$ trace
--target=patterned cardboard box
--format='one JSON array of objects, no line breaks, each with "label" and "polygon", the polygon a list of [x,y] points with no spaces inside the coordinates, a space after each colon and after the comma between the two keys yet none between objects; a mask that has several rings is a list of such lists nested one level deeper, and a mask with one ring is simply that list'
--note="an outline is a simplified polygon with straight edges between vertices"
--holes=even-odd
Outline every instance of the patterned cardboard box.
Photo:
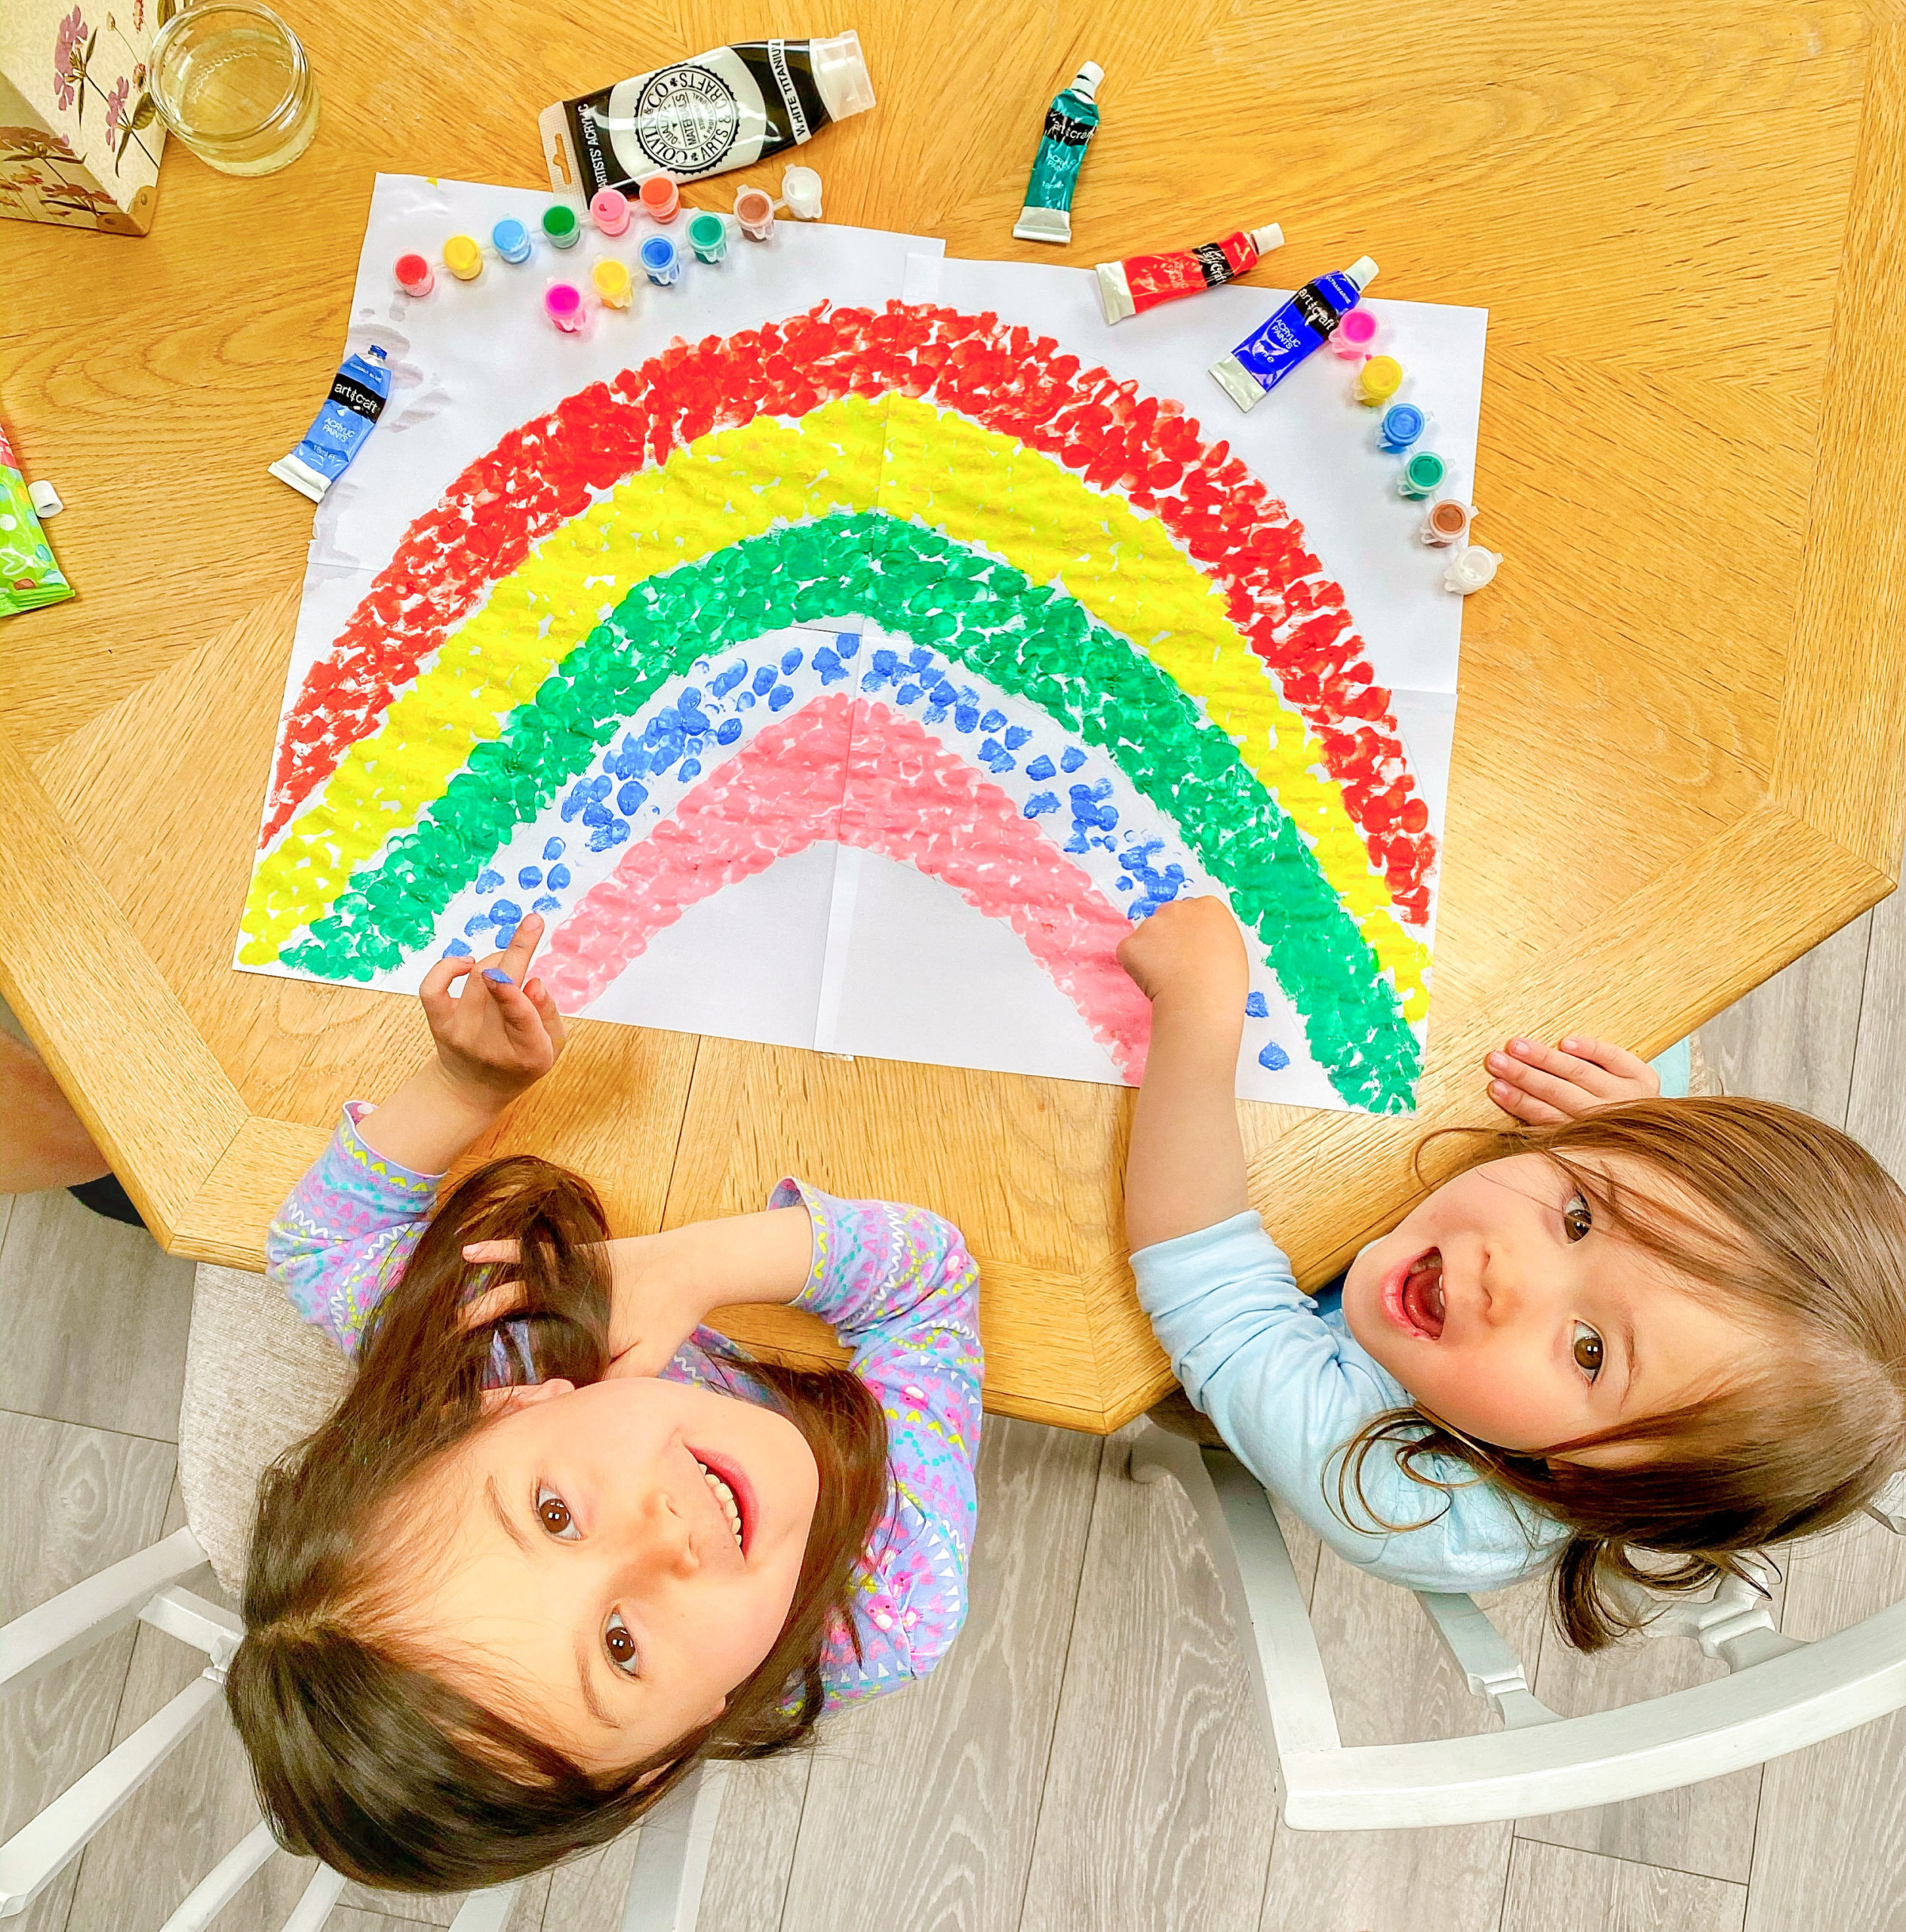
[{"label": "patterned cardboard box", "polygon": [[145,234],[152,223],[164,131],[146,90],[148,53],[160,24],[175,11],[178,0],[5,0],[0,5],[0,217],[65,224],[123,234]]}]

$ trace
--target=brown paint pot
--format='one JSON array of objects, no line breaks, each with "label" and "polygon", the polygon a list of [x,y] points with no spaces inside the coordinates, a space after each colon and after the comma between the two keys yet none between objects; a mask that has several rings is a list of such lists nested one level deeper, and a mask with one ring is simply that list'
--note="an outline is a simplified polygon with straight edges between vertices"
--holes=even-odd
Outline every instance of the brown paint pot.
[{"label": "brown paint pot", "polygon": [[1468,506],[1452,498],[1444,498],[1434,503],[1425,516],[1421,533],[1424,543],[1445,547],[1462,541],[1468,533],[1472,515]]}]

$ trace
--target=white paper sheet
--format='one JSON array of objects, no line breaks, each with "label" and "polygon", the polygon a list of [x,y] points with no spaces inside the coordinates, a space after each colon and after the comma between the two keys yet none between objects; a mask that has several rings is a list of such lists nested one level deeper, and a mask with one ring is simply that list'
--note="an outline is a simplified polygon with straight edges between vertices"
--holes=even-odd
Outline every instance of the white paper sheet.
[{"label": "white paper sheet", "polygon": [[[1142,1069],[1148,1013],[1110,956],[1128,921],[1174,895],[1226,893],[1247,918],[1253,989],[1238,1085],[1245,1097],[1329,1107],[1406,1104],[1420,1044],[1434,896],[1427,859],[1443,820],[1462,602],[1439,587],[1449,552],[1425,547],[1345,361],[1320,352],[1247,417],[1204,374],[1283,298],[1275,291],[1227,288],[1107,328],[1086,271],[943,260],[921,238],[783,222],[765,248],[732,236],[727,257],[561,337],[543,314],[543,287],[610,254],[631,263],[652,224],[536,257],[412,300],[394,292],[391,264],[512,215],[533,230],[549,198],[518,190],[380,177],[354,297],[351,347],[384,343],[400,371],[385,420],[318,512],[241,967],[410,991],[444,949],[481,953],[530,910],[553,929],[544,967],[566,1008],[613,1020],[922,1061],[1117,1083]],[[1373,305],[1465,497],[1480,408],[1483,312],[1379,300]],[[675,426],[582,486],[549,482],[550,451],[589,450],[592,383],[607,450],[680,361],[709,349],[760,404]],[[1263,488],[1253,514],[1282,572],[1204,555],[1167,504],[1185,448],[1223,442]],[[1110,391],[1096,367],[1178,426],[1133,469],[1060,447],[1073,417],[1009,398],[1030,376],[1072,399]],[[1350,785],[1373,744],[1415,817],[1414,870],[1397,871]],[[832,318],[764,377],[729,338],[812,311]],[[1312,688],[1305,626],[1321,626],[1353,670],[1346,723]],[[969,355],[995,372],[958,389]],[[285,789],[294,751],[317,774]],[[1339,986],[1327,961],[1362,961]]]}]

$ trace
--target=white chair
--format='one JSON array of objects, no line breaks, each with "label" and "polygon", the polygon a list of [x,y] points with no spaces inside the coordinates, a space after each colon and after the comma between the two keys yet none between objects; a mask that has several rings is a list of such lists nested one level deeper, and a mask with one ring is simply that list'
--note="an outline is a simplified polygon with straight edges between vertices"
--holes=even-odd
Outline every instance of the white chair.
[{"label": "white chair", "polygon": [[[1659,1596],[1650,1633],[1685,1635],[1729,1666],[1729,1676],[1609,1711],[1564,1718],[1535,1697],[1514,1651],[1470,1596],[1416,1593],[1454,1663],[1502,1721],[1501,1730],[1455,1739],[1345,1748],[1297,1576],[1265,1491],[1234,1457],[1147,1422],[1133,1442],[1130,1473],[1139,1481],[1175,1478],[1197,1514],[1235,1623],[1282,1791],[1284,1821],[1302,1830],[1382,1829],[1499,1821],[1601,1804],[1710,1779],[1825,1739],[1906,1706],[1906,1601],[1810,1644],[1781,1635],[1753,1587],[1729,1578],[1705,1602]],[[1868,1512],[1897,1534],[1906,1534],[1906,1474],[1894,1478]]]},{"label": "white chair", "polygon": [[[223,1672],[243,1633],[239,1619],[188,1587],[208,1569],[229,1589],[241,1581],[257,1478],[278,1454],[316,1426],[340,1395],[349,1373],[334,1344],[299,1320],[261,1276],[203,1266],[198,1270],[180,1427],[179,1472],[189,1525],[0,1626],[0,1696],[14,1693],[137,1620],[204,1652],[204,1672],[0,1847],[0,1921],[23,1912],[223,1699]],[[706,1760],[643,1822],[623,1912],[622,1932],[693,1932],[728,1767]],[[278,1848],[263,1818],[177,1907],[161,1932],[201,1932]],[[503,1932],[524,1881],[470,1894],[453,1919],[452,1932]],[[319,1932],[343,1890],[346,1878],[321,1863],[284,1927],[284,1932]]]}]

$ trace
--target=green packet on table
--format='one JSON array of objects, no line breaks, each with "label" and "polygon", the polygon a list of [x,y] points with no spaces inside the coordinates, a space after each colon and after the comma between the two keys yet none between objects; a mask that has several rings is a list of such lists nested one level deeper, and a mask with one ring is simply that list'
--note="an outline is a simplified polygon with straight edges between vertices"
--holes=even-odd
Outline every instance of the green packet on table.
[{"label": "green packet on table", "polygon": [[26,485],[3,426],[0,426],[0,617],[41,608],[71,598],[75,593],[57,565],[28,494]]}]

